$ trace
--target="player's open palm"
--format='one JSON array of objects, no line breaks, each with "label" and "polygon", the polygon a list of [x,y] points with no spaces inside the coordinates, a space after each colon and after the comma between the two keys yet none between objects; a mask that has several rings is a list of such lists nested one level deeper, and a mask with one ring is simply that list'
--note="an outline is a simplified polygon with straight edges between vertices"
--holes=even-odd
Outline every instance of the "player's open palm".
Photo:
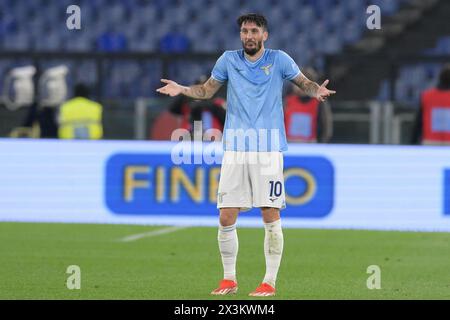
[{"label": "player's open palm", "polygon": [[326,98],[330,96],[331,95],[336,93],[336,91],[327,89],[326,87],[329,82],[328,78],[327,80],[324,81],[317,91],[316,96],[317,99],[322,102],[326,100]]},{"label": "player's open palm", "polygon": [[182,91],[182,87],[174,81],[165,79],[161,79],[161,82],[166,83],[166,85],[156,90],[157,92],[168,95],[172,97],[179,95]]}]

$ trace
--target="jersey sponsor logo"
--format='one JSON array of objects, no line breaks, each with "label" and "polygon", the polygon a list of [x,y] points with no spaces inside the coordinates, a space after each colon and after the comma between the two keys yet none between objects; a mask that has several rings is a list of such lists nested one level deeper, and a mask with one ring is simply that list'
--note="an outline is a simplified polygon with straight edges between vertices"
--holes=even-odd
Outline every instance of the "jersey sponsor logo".
[{"label": "jersey sponsor logo", "polygon": [[444,214],[446,215],[450,215],[450,169],[446,169],[445,171],[444,169]]},{"label": "jersey sponsor logo", "polygon": [[[180,215],[217,216],[217,202],[221,202],[226,193],[218,193],[220,165],[214,164],[173,164],[170,154],[140,153],[119,153],[110,157],[106,164],[105,189],[105,200],[106,206],[113,214],[128,215]],[[285,166],[284,176],[285,182],[284,188],[286,208],[283,212],[283,216],[301,218],[321,218],[329,215],[333,207],[334,187],[334,170],[332,164],[324,157],[290,156],[285,156],[284,160]],[[281,182],[272,180],[272,192],[269,196],[272,202],[278,200],[283,190]],[[260,216],[259,209],[254,209],[244,214],[251,216]]]},{"label": "jersey sponsor logo", "polygon": [[266,66],[262,66],[261,68],[267,76],[268,75],[270,74],[270,69],[272,66],[272,64],[270,64]]}]

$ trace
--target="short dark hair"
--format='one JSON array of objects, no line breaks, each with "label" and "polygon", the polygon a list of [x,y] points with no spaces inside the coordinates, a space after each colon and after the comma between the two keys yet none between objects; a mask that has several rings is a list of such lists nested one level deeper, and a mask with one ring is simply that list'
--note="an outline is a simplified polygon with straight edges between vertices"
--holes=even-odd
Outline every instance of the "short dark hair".
[{"label": "short dark hair", "polygon": [[440,73],[439,78],[439,83],[438,85],[441,89],[448,90],[450,89],[450,64],[445,64],[447,65],[444,65]]},{"label": "short dark hair", "polygon": [[257,26],[262,27],[266,32],[268,29],[268,24],[266,19],[263,15],[255,13],[251,13],[240,16],[237,20],[238,27],[241,28],[243,23],[248,22],[254,22]]}]

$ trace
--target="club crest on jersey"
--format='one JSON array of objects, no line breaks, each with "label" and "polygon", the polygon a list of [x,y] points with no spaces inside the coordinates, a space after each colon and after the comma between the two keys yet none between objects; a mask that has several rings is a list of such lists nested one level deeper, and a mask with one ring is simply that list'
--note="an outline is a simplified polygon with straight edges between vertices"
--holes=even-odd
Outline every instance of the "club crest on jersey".
[{"label": "club crest on jersey", "polygon": [[270,69],[272,65],[273,64],[269,64],[269,65],[261,67],[261,68],[267,76],[268,75],[270,74]]}]

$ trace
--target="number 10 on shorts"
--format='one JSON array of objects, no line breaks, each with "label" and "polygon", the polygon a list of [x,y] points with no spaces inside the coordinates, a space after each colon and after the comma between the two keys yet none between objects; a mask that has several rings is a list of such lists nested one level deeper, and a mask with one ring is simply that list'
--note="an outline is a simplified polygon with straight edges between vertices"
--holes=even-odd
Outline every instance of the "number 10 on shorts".
[{"label": "number 10 on shorts", "polygon": [[277,197],[281,196],[282,192],[282,183],[279,181],[269,181],[270,187],[270,197],[274,197],[273,196]]}]

